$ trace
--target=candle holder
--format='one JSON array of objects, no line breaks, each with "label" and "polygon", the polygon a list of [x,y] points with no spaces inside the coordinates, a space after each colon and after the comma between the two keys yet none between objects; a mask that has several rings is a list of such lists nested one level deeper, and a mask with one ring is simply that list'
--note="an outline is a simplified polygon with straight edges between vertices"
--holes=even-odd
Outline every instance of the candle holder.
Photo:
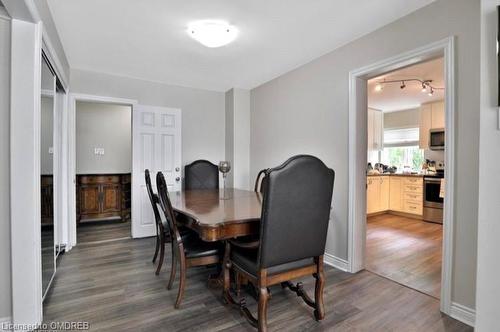
[{"label": "candle holder", "polygon": [[221,198],[221,199],[225,200],[230,198],[226,196],[226,181],[227,173],[229,173],[231,169],[231,165],[229,161],[220,161],[219,164],[218,168],[219,170],[223,175],[223,194]]}]

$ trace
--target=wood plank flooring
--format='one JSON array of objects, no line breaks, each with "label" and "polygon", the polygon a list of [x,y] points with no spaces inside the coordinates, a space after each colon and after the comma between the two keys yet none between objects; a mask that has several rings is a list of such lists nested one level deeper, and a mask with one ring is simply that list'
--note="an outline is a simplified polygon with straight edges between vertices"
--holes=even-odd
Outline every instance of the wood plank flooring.
[{"label": "wood plank flooring", "polygon": [[[128,239],[108,242],[81,244],[61,257],[57,275],[44,307],[44,318],[46,322],[57,321],[89,321],[91,331],[255,331],[236,310],[224,305],[221,299],[221,289],[207,289],[207,276],[215,271],[204,267],[189,269],[184,300],[179,311],[173,308],[176,296],[177,279],[172,290],[168,292],[165,287],[169,272],[169,246],[167,246],[166,264],[159,276],[155,276],[151,261],[154,250],[154,238]],[[316,322],[313,318],[312,310],[292,292],[276,287],[271,288],[272,295],[268,310],[269,331],[473,331],[470,327],[440,313],[438,300],[366,271],[355,274],[346,273],[326,266],[326,285],[324,294],[326,317],[322,322]],[[312,277],[303,279],[305,289],[313,295],[314,281]],[[250,296],[246,296],[250,309],[256,313],[256,303]]]},{"label": "wood plank flooring", "polygon": [[367,227],[366,256],[366,269],[375,273],[432,296],[436,298],[440,298],[441,280],[442,250],[442,225],[404,217],[386,214],[368,218]]},{"label": "wood plank flooring", "polygon": [[119,239],[127,238],[131,238],[131,221],[126,221],[124,222],[120,220],[110,220],[106,221],[84,222],[78,224],[77,231],[77,243],[84,243],[95,242]]}]

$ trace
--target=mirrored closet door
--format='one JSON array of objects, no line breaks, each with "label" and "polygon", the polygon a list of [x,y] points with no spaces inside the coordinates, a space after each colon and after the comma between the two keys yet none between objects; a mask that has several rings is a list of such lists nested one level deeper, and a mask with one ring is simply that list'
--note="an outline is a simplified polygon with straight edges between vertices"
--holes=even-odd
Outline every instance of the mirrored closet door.
[{"label": "mirrored closet door", "polygon": [[41,94],[40,121],[41,127],[40,138],[40,171],[41,177],[40,181],[41,189],[41,246],[42,268],[42,295],[44,299],[46,295],[56,271],[56,254],[54,209],[54,123],[55,107],[56,85],[56,76],[44,56],[42,56],[41,85]]}]

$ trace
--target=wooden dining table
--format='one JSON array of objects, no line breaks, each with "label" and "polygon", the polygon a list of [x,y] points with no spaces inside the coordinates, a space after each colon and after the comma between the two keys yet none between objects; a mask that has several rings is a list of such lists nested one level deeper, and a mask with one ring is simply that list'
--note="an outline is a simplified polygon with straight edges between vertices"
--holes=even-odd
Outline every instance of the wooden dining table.
[{"label": "wooden dining table", "polygon": [[173,192],[169,193],[170,198],[173,208],[178,214],[178,223],[182,224],[198,233],[201,239],[205,241],[220,241],[259,233],[262,204],[262,194],[253,191],[230,188],[225,189],[191,190]]}]

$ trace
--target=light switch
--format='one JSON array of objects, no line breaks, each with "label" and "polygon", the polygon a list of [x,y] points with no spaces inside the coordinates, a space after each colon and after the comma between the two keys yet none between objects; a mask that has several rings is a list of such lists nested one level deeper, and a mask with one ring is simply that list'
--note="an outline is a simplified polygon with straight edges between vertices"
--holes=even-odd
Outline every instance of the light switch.
[{"label": "light switch", "polygon": [[94,148],[94,154],[97,155],[104,155],[104,148],[96,148],[98,147]]}]

